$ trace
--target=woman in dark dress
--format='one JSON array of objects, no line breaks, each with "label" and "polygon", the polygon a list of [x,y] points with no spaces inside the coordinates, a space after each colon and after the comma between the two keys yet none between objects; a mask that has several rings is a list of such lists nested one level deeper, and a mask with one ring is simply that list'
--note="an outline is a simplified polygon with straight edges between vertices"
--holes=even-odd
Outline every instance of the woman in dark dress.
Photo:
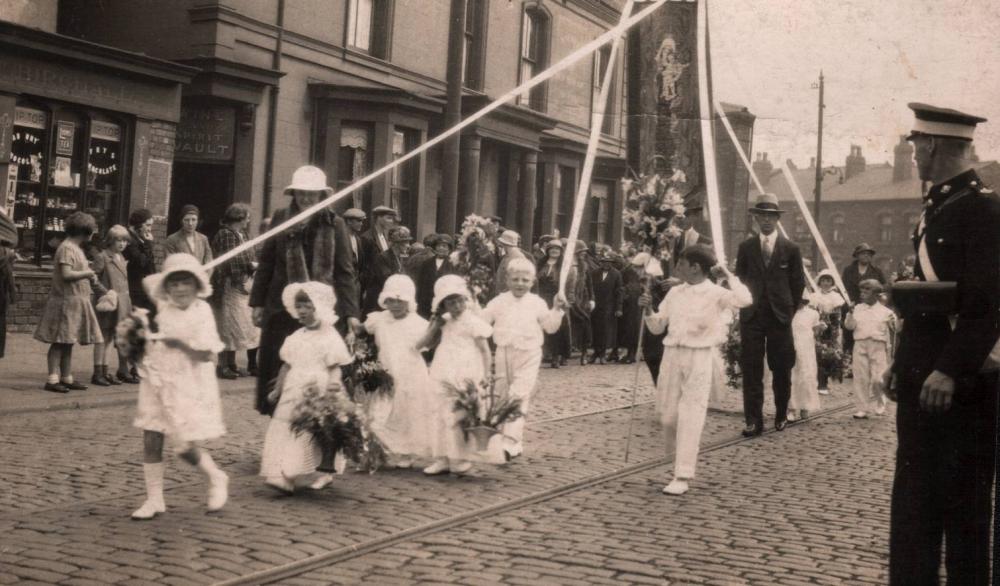
[{"label": "woman in dark dress", "polygon": [[[554,299],[559,289],[559,275],[562,269],[563,257],[563,244],[557,240],[553,240],[546,244],[544,249],[545,257],[538,263],[537,272],[537,280],[538,294],[552,308]],[[571,348],[568,316],[564,316],[563,321],[558,331],[554,334],[545,334],[544,353],[551,362],[552,369],[566,364]],[[569,299],[575,286],[572,273],[567,280],[566,290],[569,303],[573,304],[573,299]]]},{"label": "woman in dark dress", "polygon": [[152,230],[153,221],[151,212],[141,207],[130,214],[128,223],[129,241],[122,254],[127,262],[127,268],[130,297],[134,308],[141,308],[149,310],[152,315],[155,311],[155,306],[146,293],[141,281],[147,276],[156,272],[155,260],[153,247],[154,241]]},{"label": "woman in dark dress", "polygon": [[[624,296],[622,308],[622,316],[618,319],[617,338],[617,346],[626,350],[621,362],[630,364],[635,362],[641,315],[641,311],[638,305],[638,299],[642,292],[642,288],[640,272],[641,268],[629,263],[622,262],[620,267],[624,291]],[[612,354],[612,362],[618,357]]]}]

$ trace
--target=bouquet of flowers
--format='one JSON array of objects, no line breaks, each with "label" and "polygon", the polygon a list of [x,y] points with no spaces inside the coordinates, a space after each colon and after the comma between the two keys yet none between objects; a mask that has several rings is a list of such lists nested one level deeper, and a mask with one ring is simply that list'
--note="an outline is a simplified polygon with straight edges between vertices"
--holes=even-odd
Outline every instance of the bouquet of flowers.
[{"label": "bouquet of flowers", "polygon": [[520,398],[500,397],[495,394],[495,379],[491,377],[487,381],[478,384],[470,380],[466,380],[463,387],[458,387],[446,382],[446,388],[453,398],[453,411],[459,415],[458,424],[463,433],[463,437],[468,440],[470,434],[475,435],[481,449],[485,449],[489,437],[499,432],[500,427],[523,416]]},{"label": "bouquet of flowers", "polygon": [[739,324],[739,320],[735,318],[730,325],[726,341],[722,346],[722,350],[727,380],[727,386],[733,389],[739,388],[741,384],[742,373],[740,367],[741,343]]},{"label": "bouquet of flowers", "polygon": [[466,217],[462,225],[461,232],[457,246],[451,257],[451,262],[456,266],[458,271],[466,280],[470,289],[480,304],[484,304],[488,301],[492,291],[495,270],[494,261],[496,228],[490,220],[474,214]]},{"label": "bouquet of flowers", "polygon": [[394,383],[393,378],[379,361],[377,347],[361,339],[356,339],[353,348],[353,356],[354,360],[351,364],[344,367],[344,379],[347,384],[350,395],[354,400],[359,400],[359,392],[387,397],[392,397],[394,390]]},{"label": "bouquet of flowers", "polygon": [[136,308],[130,315],[119,322],[116,327],[116,343],[129,360],[136,364],[141,363],[146,351],[147,343],[152,337],[152,332],[148,309]]},{"label": "bouquet of flowers", "polygon": [[364,409],[352,400],[347,391],[342,388],[321,389],[315,386],[306,390],[301,401],[296,407],[292,415],[291,428],[297,433],[310,433],[319,442],[343,453],[346,458],[355,462],[359,469],[373,473],[386,463],[386,453],[370,429],[370,422]]},{"label": "bouquet of flowers", "polygon": [[830,379],[837,380],[842,380],[844,374],[847,368],[847,362],[838,342],[837,338],[831,339],[823,339],[821,338],[816,340],[816,352],[817,366],[820,371],[825,371]]},{"label": "bouquet of flowers", "polygon": [[668,178],[656,173],[646,173],[639,175],[630,170],[632,176],[621,179],[623,191],[626,196],[623,212],[623,227],[626,238],[640,248],[658,250],[665,244],[681,235],[681,230],[674,220],[685,215],[684,194],[681,190],[687,187],[687,179],[683,171],[677,170]]}]

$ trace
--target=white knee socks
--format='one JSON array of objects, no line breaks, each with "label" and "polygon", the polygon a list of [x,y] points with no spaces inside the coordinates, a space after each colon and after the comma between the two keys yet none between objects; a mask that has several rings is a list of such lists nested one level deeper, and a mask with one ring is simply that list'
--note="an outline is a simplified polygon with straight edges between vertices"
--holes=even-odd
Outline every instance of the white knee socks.
[{"label": "white knee socks", "polygon": [[132,518],[137,519],[152,519],[156,514],[165,512],[165,506],[163,492],[163,486],[164,464],[162,463],[147,463],[143,464],[143,470],[147,495],[147,499],[139,509],[132,513]]}]

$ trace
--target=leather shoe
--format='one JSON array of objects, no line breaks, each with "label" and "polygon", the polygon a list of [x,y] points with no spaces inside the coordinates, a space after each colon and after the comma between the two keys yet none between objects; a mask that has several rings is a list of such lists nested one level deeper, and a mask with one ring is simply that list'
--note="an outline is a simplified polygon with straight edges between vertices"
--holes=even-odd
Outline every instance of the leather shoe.
[{"label": "leather shoe", "polygon": [[217,377],[222,379],[231,380],[236,380],[240,376],[235,372],[228,368],[217,368]]},{"label": "leather shoe", "polygon": [[775,423],[775,428],[777,431],[781,431],[785,430],[788,425],[788,421],[787,420],[783,420]]},{"label": "leather shoe", "polygon": [[746,426],[742,433],[742,437],[753,437],[762,435],[763,431],[760,427],[754,424],[751,424]]},{"label": "leather shoe", "polygon": [[44,390],[52,392],[61,393],[68,393],[70,389],[61,383],[46,383],[44,386]]},{"label": "leather shoe", "polygon": [[69,383],[64,382],[60,383],[65,387],[70,390],[87,390],[88,386],[74,381]]}]

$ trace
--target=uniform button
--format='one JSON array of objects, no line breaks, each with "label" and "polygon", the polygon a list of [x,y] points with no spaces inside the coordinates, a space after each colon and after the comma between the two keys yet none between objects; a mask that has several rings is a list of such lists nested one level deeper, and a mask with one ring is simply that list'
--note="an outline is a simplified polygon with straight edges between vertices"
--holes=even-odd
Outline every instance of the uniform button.
[{"label": "uniform button", "polygon": [[939,238],[936,242],[940,244],[944,242],[944,239],[943,238]]}]

